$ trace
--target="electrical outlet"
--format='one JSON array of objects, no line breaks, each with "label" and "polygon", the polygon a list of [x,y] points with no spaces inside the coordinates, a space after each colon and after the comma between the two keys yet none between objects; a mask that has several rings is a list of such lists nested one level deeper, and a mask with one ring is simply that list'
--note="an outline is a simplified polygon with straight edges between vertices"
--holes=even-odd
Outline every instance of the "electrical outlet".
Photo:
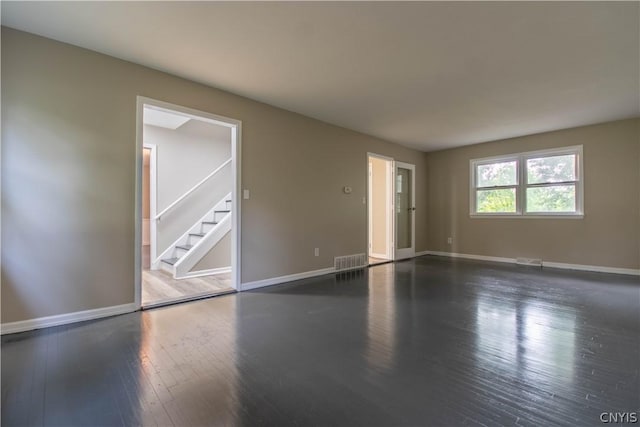
[{"label": "electrical outlet", "polygon": [[314,251],[314,256],[318,257],[319,255],[319,248],[315,248]]},{"label": "electrical outlet", "polygon": [[448,237],[447,242],[448,244],[452,244],[452,237]]}]

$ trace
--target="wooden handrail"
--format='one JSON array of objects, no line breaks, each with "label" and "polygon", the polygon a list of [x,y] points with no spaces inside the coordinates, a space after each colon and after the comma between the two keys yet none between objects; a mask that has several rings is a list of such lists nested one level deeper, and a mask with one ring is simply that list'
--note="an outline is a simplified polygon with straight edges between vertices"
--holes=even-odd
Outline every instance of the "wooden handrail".
[{"label": "wooden handrail", "polygon": [[199,182],[193,187],[185,193],[161,212],[155,216],[154,220],[157,221],[166,213],[177,205],[190,194],[202,185],[228,164],[231,162],[232,158],[230,158],[222,164],[212,172],[206,177]]}]

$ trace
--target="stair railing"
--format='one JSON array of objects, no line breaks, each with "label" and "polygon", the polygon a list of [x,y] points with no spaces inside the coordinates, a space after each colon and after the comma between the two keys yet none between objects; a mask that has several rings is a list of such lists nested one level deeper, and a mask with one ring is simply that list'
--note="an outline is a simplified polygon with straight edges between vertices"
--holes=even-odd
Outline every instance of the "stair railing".
[{"label": "stair railing", "polygon": [[154,221],[160,221],[161,217],[176,206],[197,189],[215,175],[228,164],[233,160],[230,158],[222,164],[207,176],[186,192],[161,212],[155,216]]}]

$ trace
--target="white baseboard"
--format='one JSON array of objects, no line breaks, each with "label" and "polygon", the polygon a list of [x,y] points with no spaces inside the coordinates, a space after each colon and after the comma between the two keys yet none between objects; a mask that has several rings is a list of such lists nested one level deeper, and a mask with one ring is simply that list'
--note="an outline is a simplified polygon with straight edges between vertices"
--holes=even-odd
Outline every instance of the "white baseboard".
[{"label": "white baseboard", "polygon": [[460,258],[467,259],[488,261],[506,263],[515,263],[517,259],[513,258],[509,258],[488,256],[468,254],[434,251],[425,251],[427,255],[432,255],[448,257],[455,258]]},{"label": "white baseboard", "polygon": [[[240,285],[239,290],[244,291],[260,288],[297,280],[335,273],[336,271],[334,267],[299,273],[267,279],[243,283]],[[358,267],[362,269],[366,267]]]},{"label": "white baseboard", "polygon": [[78,322],[90,320],[133,312],[138,309],[135,303],[131,303],[121,305],[101,308],[38,318],[21,321],[0,324],[0,334],[2,335],[15,333]]},{"label": "white baseboard", "polygon": [[[297,280],[329,274],[346,272],[348,271],[367,268],[369,266],[360,266],[350,269],[336,271],[334,267],[300,273],[266,279],[243,283],[239,287],[238,291],[245,291],[279,284]],[[424,251],[420,252],[416,252],[415,256],[429,255],[434,253],[430,251]]]},{"label": "white baseboard", "polygon": [[640,269],[619,268],[602,266],[596,266],[576,264],[569,264],[563,263],[549,262],[543,261],[543,267],[555,268],[562,269],[567,269],[585,271],[608,273],[630,275],[635,275],[640,276]]},{"label": "white baseboard", "polygon": [[185,274],[180,277],[177,277],[177,279],[193,278],[198,277],[207,276],[226,273],[231,273],[231,266],[227,267],[224,267],[212,269],[204,270],[192,271]]},{"label": "white baseboard", "polygon": [[[561,263],[546,261],[542,261],[542,267],[544,267],[584,271],[631,275],[636,275],[640,276],[640,269],[618,268],[614,267],[598,266],[578,264]],[[516,258],[509,258],[488,256],[447,252],[433,251],[426,251],[425,255],[431,255],[478,260],[506,263],[516,263]]]}]

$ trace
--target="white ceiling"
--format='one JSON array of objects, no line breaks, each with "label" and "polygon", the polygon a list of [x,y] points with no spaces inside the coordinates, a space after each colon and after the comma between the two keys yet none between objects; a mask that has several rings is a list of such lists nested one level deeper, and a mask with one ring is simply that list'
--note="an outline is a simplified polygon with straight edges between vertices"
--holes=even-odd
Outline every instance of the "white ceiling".
[{"label": "white ceiling", "polygon": [[640,116],[639,85],[639,3],[577,2],[298,2],[228,3],[194,2],[2,2],[2,24],[125,59],[388,140],[427,151],[636,116]]}]

